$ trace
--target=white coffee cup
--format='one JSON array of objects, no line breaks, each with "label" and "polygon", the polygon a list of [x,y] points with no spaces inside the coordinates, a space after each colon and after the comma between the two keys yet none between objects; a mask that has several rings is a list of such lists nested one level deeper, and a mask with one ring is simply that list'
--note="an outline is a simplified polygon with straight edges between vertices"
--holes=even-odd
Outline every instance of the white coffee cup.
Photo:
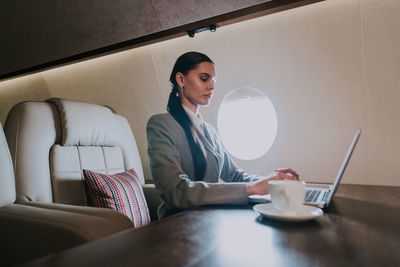
[{"label": "white coffee cup", "polygon": [[281,180],[273,180],[268,182],[269,186],[269,191],[271,195],[271,200],[273,205],[276,209],[282,213],[290,214],[299,212],[301,209],[305,200],[305,181]]}]

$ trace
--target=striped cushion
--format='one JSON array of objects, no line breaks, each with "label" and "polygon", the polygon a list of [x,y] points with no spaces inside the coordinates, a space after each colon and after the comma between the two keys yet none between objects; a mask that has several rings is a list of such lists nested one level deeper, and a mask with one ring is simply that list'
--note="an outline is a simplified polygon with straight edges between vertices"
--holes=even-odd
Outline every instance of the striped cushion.
[{"label": "striped cushion", "polygon": [[135,227],[139,227],[149,223],[150,219],[148,207],[137,175],[134,169],[124,172],[111,175],[101,174],[85,169],[83,170],[84,178],[86,183],[89,203],[94,206],[99,207],[111,208],[128,216],[132,221]]}]

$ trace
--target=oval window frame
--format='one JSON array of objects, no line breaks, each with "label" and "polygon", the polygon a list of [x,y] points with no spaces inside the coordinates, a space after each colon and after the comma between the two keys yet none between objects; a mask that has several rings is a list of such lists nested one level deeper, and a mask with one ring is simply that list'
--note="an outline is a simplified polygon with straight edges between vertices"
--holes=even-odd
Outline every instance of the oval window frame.
[{"label": "oval window frame", "polygon": [[[254,160],[260,158],[270,150],[276,139],[279,124],[276,110],[270,98],[263,92],[257,88],[249,87],[240,87],[229,91],[225,96],[218,107],[217,118],[217,128],[222,142],[225,148],[232,156],[241,160]],[[249,120],[245,118],[253,115],[257,118],[255,123]],[[250,112],[242,115],[243,111],[236,111],[240,108],[244,108]],[[257,131],[267,131],[264,136]],[[248,129],[252,124],[253,130]],[[269,134],[267,128],[271,128]],[[229,112],[233,113],[228,115]]]}]

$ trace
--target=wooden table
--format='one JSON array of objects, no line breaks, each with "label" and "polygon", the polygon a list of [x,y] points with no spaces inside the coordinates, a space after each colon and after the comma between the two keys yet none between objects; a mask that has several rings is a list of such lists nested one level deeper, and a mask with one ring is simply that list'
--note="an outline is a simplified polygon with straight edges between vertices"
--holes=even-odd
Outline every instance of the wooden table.
[{"label": "wooden table", "polygon": [[161,220],[144,227],[125,231],[112,236],[27,263],[30,266],[177,266],[338,266],[400,266],[400,187],[365,186],[355,185],[341,185],[330,207],[323,216],[314,221],[303,223],[285,223],[264,218],[249,207],[210,207],[187,211]]}]

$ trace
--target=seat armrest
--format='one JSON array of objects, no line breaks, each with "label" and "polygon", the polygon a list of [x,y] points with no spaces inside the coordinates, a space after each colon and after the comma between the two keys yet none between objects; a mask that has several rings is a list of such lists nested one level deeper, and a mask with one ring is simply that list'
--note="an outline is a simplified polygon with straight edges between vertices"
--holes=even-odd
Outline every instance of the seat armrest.
[{"label": "seat armrest", "polygon": [[158,220],[157,209],[161,203],[161,201],[158,193],[156,189],[154,184],[146,184],[142,185],[143,190],[146,200],[149,209],[151,220],[153,221]]},{"label": "seat armrest", "polygon": [[78,213],[30,206],[18,204],[11,204],[6,206],[0,207],[0,234],[3,246],[1,251],[2,259],[2,264],[8,265],[19,263],[69,248],[110,235],[120,231],[115,226],[106,219],[100,217]]},{"label": "seat armrest", "polygon": [[113,226],[116,231],[121,231],[135,227],[132,222],[128,217],[121,213],[111,209],[105,208],[101,208],[85,206],[70,205],[68,204],[51,203],[27,201],[28,202],[21,202],[18,204],[29,206],[48,209],[52,210],[56,210],[77,213],[93,216],[105,219],[109,221]]}]

